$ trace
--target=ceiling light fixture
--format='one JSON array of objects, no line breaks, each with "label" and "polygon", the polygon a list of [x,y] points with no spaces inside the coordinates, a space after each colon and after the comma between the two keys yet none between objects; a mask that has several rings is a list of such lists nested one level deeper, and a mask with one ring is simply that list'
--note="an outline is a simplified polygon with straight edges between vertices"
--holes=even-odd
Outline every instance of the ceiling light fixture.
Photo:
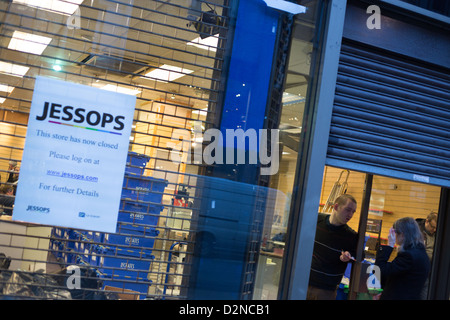
[{"label": "ceiling light fixture", "polygon": [[9,49],[14,50],[22,51],[23,52],[41,55],[52,39],[47,37],[32,34],[19,31],[15,30],[8,46]]},{"label": "ceiling light fixture", "polygon": [[0,61],[0,73],[19,77],[23,77],[27,72],[31,68],[23,66],[6,62]]},{"label": "ceiling light fixture", "polygon": [[136,95],[140,93],[141,91],[136,89],[132,89],[125,87],[117,85],[112,84],[108,84],[100,88],[102,89],[115,92],[122,93],[130,95]]},{"label": "ceiling light fixture", "polygon": [[168,82],[173,81],[184,76],[193,72],[193,70],[178,67],[165,64],[160,67],[160,68],[153,70],[144,75],[146,76],[145,77],[153,78],[151,79],[154,80],[162,82]]},{"label": "ceiling light fixture", "polygon": [[84,0],[13,0],[13,3],[21,4],[52,12],[65,15],[72,15],[76,11],[79,6]]},{"label": "ceiling light fixture", "polygon": [[0,92],[5,92],[10,93],[16,88],[5,84],[0,84]]},{"label": "ceiling light fixture", "polygon": [[198,48],[211,51],[211,52],[215,52],[217,51],[218,41],[218,34],[216,35],[205,38],[198,37],[189,42],[187,42],[187,45],[198,47]]}]

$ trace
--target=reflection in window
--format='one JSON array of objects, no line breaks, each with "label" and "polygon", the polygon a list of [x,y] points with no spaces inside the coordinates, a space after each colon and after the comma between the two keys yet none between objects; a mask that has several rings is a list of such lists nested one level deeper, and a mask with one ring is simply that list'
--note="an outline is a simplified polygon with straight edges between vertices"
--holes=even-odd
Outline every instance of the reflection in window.
[{"label": "reflection in window", "polygon": [[282,95],[282,105],[279,125],[280,153],[280,163],[278,173],[271,178],[269,187],[280,191],[277,196],[273,217],[265,217],[262,235],[262,244],[258,264],[257,276],[253,299],[277,299],[281,267],[285,246],[286,233],[289,232],[288,227],[289,214],[297,164],[305,107],[311,75],[311,57],[314,53],[312,41],[315,37],[315,29],[318,1],[310,1],[304,4],[308,8],[306,14],[297,15],[293,23],[292,39],[284,88]]}]

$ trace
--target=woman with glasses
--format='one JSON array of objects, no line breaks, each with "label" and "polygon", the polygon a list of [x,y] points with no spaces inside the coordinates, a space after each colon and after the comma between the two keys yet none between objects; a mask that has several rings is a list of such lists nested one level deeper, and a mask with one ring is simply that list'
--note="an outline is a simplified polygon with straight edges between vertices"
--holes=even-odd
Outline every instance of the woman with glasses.
[{"label": "woman with glasses", "polygon": [[[388,238],[388,245],[381,245],[377,253],[375,264],[380,268],[382,289],[381,300],[421,300],[421,292],[430,271],[430,262],[425,249],[423,237],[418,225],[414,218],[406,217],[396,221],[390,231]],[[398,246],[398,252],[396,258],[390,262],[388,262],[390,256],[394,248],[394,244]]]}]

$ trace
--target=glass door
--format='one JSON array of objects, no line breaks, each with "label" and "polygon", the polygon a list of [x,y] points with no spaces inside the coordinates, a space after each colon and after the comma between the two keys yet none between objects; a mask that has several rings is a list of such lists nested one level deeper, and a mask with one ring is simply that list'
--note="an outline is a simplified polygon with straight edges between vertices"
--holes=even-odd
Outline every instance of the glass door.
[{"label": "glass door", "polygon": [[[388,244],[389,231],[397,220],[407,217],[413,218],[417,223],[423,235],[427,254],[431,263],[434,252],[434,242],[436,231],[441,189],[440,187],[421,183],[368,174],[331,167],[325,167],[320,207],[319,212],[331,214],[329,206],[338,195],[344,193],[353,195],[357,201],[357,210],[347,225],[358,233],[358,240],[356,256],[356,261],[348,263],[346,271],[338,285],[336,299],[347,300],[369,300],[376,299],[383,290],[379,277],[374,268],[376,254],[379,246]],[[396,244],[388,261],[392,261],[397,255],[399,248]],[[424,300],[427,296],[429,280],[427,281],[422,292]]]}]

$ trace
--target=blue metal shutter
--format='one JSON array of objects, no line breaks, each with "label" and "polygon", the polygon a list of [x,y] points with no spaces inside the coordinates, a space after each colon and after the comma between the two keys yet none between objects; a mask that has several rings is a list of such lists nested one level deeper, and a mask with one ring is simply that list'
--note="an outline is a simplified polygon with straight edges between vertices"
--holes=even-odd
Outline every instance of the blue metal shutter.
[{"label": "blue metal shutter", "polygon": [[450,187],[450,71],[444,68],[432,68],[418,62],[392,55],[353,43],[344,41],[342,46],[336,87],[326,164],[366,172]]}]

